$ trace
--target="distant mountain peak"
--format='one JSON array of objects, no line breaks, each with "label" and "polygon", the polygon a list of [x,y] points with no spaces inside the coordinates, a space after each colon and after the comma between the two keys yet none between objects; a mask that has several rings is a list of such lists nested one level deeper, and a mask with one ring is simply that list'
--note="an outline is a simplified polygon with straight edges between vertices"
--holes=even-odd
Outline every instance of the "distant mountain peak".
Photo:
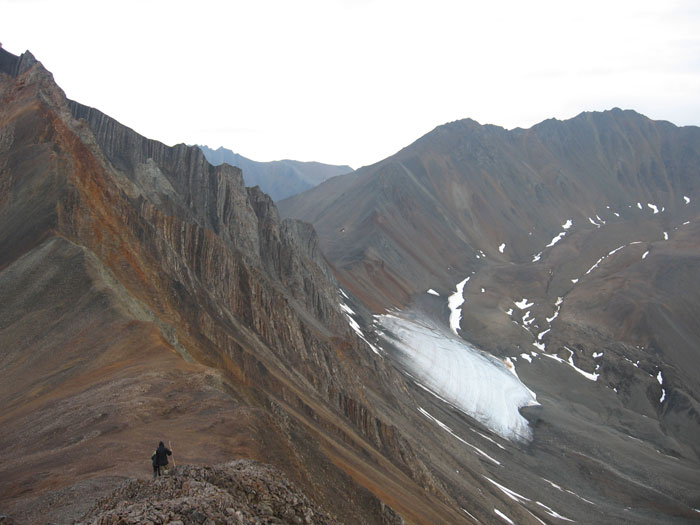
[{"label": "distant mountain peak", "polygon": [[268,162],[260,162],[252,160],[221,146],[215,150],[205,145],[199,145],[207,160],[214,165],[219,165],[224,163],[236,166],[242,169],[245,182],[249,186],[258,186],[276,201],[299,193],[314,187],[329,178],[351,172],[352,168],[345,165],[341,166],[324,164],[319,162],[305,162],[286,159]]}]

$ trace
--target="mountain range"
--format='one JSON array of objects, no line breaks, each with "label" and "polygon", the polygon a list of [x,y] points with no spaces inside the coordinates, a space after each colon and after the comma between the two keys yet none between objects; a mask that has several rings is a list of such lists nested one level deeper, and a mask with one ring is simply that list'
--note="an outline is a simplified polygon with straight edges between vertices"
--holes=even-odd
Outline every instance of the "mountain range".
[{"label": "mountain range", "polygon": [[216,166],[224,163],[241,168],[247,186],[258,186],[275,201],[289,197],[312,188],[331,177],[344,174],[353,171],[351,167],[345,166],[330,165],[317,162],[304,162],[292,160],[283,160],[268,162],[259,162],[251,160],[226,148],[220,147],[215,150],[204,145],[199,146],[209,163]]},{"label": "mountain range", "polygon": [[[49,73],[29,52],[17,57],[0,48],[0,364],[5,380],[0,383],[0,510],[6,523],[114,519],[158,521],[158,511],[191,523],[245,514],[271,523],[313,518],[346,523],[689,523],[700,517],[699,383],[698,378],[700,297],[698,216],[700,129],[651,120],[632,111],[612,110],[510,131],[465,120],[441,126],[386,160],[327,181],[277,204],[230,163],[213,166],[198,147],[168,146],[144,137],[97,110],[68,99]],[[171,447],[179,465],[167,482],[149,481],[151,452],[160,439]],[[211,509],[214,501],[235,501],[218,490],[248,500],[240,509]],[[288,500],[260,501],[260,495],[273,492]],[[147,506],[151,496],[164,504]]]}]

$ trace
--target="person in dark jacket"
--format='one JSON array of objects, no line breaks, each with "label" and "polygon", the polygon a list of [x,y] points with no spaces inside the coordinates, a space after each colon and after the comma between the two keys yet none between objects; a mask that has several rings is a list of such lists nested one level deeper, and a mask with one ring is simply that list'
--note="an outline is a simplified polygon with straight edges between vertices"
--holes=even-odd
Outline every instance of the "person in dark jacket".
[{"label": "person in dark jacket", "polygon": [[154,474],[153,473],[154,479],[161,475],[163,471],[160,469],[168,465],[168,461],[167,456],[172,455],[172,451],[165,447],[164,443],[161,440],[158,447],[154,453],[152,457],[152,462]]}]

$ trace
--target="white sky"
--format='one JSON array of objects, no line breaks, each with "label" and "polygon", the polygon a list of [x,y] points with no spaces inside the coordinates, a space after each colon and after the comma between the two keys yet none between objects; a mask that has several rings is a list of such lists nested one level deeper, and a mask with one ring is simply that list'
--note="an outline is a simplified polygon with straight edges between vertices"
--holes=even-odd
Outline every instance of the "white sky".
[{"label": "white sky", "polygon": [[502,1],[434,0],[359,0],[151,1],[0,0],[0,43],[16,55],[28,49],[48,68],[69,97],[101,110],[144,135],[172,145],[181,142],[223,146],[258,161],[286,158],[362,166],[385,158],[442,123],[468,117],[509,128],[528,127],[549,117],[569,118],[585,110],[602,110],[617,106],[681,125],[700,124],[700,2],[673,0]]}]

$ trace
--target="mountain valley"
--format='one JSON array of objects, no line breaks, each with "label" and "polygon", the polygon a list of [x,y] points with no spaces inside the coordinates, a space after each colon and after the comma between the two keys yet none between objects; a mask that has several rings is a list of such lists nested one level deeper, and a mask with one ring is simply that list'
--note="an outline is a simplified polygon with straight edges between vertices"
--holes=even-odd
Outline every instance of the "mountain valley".
[{"label": "mountain valley", "polygon": [[687,523],[700,520],[700,383],[697,372],[700,355],[700,129],[653,121],[634,112],[617,109],[510,131],[465,120],[443,125],[386,160],[333,178],[278,203],[244,179],[246,168],[211,164],[199,148],[149,140],[97,110],[68,99],[47,70],[28,52],[18,57],[0,48],[0,364],[5,379],[0,386],[0,511],[17,523],[71,522],[118,513],[160,491],[187,491],[175,480],[148,489],[151,451],[160,438],[170,444],[182,472],[214,487],[230,486],[234,459],[247,490],[278,471],[296,487],[287,495],[326,520],[344,523]]}]

